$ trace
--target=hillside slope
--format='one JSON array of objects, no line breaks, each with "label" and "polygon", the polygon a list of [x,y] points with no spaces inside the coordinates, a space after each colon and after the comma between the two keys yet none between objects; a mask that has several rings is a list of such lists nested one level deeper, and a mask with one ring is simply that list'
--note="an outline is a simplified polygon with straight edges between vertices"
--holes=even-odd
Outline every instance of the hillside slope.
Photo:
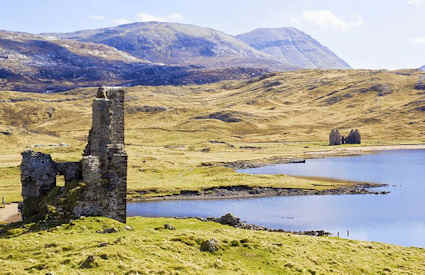
[{"label": "hillside slope", "polygon": [[129,53],[134,56],[148,60],[152,62],[161,63],[171,65],[198,65],[210,68],[237,67],[258,67],[282,71],[296,68],[296,66],[277,60],[265,53],[258,51],[232,36],[210,28],[206,28],[193,25],[175,23],[155,22],[140,22],[120,26],[100,29],[79,31],[78,32],[61,34],[49,34],[64,39],[70,39],[87,42],[93,42],[108,45]]},{"label": "hillside slope", "polygon": [[196,83],[200,84],[213,82],[228,79],[240,79],[264,73],[263,69],[235,68],[216,70],[202,70],[198,68],[175,66],[166,66],[152,63],[106,45],[72,40],[57,39],[50,36],[42,36],[23,33],[0,31],[0,90],[9,90],[39,92],[52,92],[70,89],[76,87],[104,85],[164,85],[168,84],[177,85]]},{"label": "hillside slope", "polygon": [[[423,91],[415,88],[418,81],[425,75],[419,71],[385,71],[359,70],[331,71],[308,70],[274,74],[250,80],[223,82],[198,86],[183,86],[135,87],[127,88],[126,140],[131,161],[139,162],[148,156],[152,156],[142,167],[162,167],[173,168],[197,166],[204,162],[243,160],[277,156],[305,155],[311,150],[328,150],[327,142],[330,129],[338,127],[343,134],[353,128],[358,128],[365,144],[425,143],[425,96]],[[96,88],[85,88],[59,94],[23,94],[12,92],[0,92],[0,165],[18,165],[20,152],[30,146],[66,143],[71,145],[64,149],[64,157],[70,152],[78,159],[85,144],[91,117],[91,103]],[[130,168],[136,175],[135,179],[141,176],[136,168]],[[234,146],[223,143],[210,143],[211,140],[223,141]],[[253,145],[256,149],[238,149]],[[206,148],[210,148],[210,152],[201,152]]]},{"label": "hillside slope", "polygon": [[291,27],[292,28],[266,28],[256,29],[250,32],[238,35],[236,37],[245,42],[257,50],[262,51],[273,56],[283,62],[290,63],[302,68],[338,69],[347,69],[351,67],[343,60],[337,56],[330,50],[321,44],[310,36],[299,30]]}]

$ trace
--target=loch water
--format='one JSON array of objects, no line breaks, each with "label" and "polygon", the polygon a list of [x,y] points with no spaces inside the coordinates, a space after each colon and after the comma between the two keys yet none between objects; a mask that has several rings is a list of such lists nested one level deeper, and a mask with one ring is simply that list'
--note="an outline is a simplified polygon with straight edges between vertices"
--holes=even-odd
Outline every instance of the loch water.
[{"label": "loch water", "polygon": [[128,216],[169,217],[219,217],[229,212],[249,223],[294,231],[315,230],[326,230],[336,236],[358,240],[377,241],[406,246],[425,247],[425,150],[399,150],[382,152],[367,155],[306,160],[306,163],[271,165],[263,167],[239,170],[240,173],[259,174],[284,174],[291,175],[324,177],[366,182],[382,183],[389,185],[377,190],[387,190],[392,193],[385,195],[338,195],[278,197],[220,200],[166,201],[128,203]]}]

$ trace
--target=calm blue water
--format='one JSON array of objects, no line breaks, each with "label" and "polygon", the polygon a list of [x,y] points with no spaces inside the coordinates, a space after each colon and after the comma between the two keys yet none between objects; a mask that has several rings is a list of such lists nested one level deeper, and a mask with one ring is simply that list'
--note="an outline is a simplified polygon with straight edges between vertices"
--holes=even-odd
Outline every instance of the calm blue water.
[{"label": "calm blue water", "polygon": [[196,216],[203,217],[220,216],[230,212],[247,222],[271,227],[297,231],[304,230],[324,229],[336,235],[338,231],[341,237],[362,240],[377,241],[407,246],[425,247],[425,150],[402,150],[385,152],[369,155],[308,160],[305,164],[293,164],[275,165],[258,168],[240,170],[241,173],[262,174],[282,174],[325,177],[390,184],[385,189],[392,192],[387,195],[355,195],[321,196],[277,197],[251,199],[196,201],[170,201],[135,203],[128,203],[128,216],[157,216],[180,217]]}]

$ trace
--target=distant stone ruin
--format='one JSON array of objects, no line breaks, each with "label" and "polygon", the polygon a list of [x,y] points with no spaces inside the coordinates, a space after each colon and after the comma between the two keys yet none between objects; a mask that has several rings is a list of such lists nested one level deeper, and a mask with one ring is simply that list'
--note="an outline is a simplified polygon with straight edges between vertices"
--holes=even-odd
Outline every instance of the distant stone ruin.
[{"label": "distant stone ruin", "polygon": [[361,144],[361,136],[358,129],[352,130],[354,129],[351,130],[347,137],[341,136],[338,129],[332,129],[329,135],[329,146],[339,145],[344,144]]},{"label": "distant stone ruin", "polygon": [[[83,159],[79,162],[69,162],[61,163],[53,161],[50,155],[31,151],[22,152],[21,177],[23,202],[20,208],[24,222],[45,218],[47,214],[56,219],[64,220],[86,216],[103,216],[112,218],[125,223],[126,219],[127,164],[127,155],[124,149],[124,90],[120,88],[102,88],[98,90],[96,98],[93,103],[92,127],[89,133],[88,142],[83,154]],[[65,179],[65,187],[56,187],[56,175],[63,175]]]},{"label": "distant stone ruin", "polygon": [[356,130],[351,130],[348,136],[346,137],[345,142],[347,144],[361,144],[361,137],[359,132],[357,128]]},{"label": "distant stone ruin", "polygon": [[337,145],[341,145],[342,141],[342,138],[338,130],[339,129],[332,129],[329,136],[329,144],[330,146]]}]

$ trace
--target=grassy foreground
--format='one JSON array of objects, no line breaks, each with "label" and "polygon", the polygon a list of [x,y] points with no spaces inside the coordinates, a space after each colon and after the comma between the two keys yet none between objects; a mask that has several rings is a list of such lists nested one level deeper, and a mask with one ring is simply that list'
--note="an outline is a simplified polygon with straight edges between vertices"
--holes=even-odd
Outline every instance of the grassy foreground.
[{"label": "grassy foreground", "polygon": [[[324,237],[299,236],[285,233],[274,233],[243,230],[208,222],[162,218],[137,218],[128,219],[128,224],[131,228],[126,229],[124,225],[106,218],[83,218],[70,224],[44,230],[38,225],[27,225],[23,228],[6,228],[0,225],[0,229],[7,232],[0,235],[0,269],[2,274],[21,274],[54,272],[54,274],[400,274],[425,274],[425,250],[417,248],[405,248],[397,246]],[[219,242],[220,250],[214,253],[200,251],[200,242],[214,238]],[[117,229],[116,233],[103,234],[96,232],[113,227]],[[172,224],[177,230],[162,230],[164,224]],[[87,263],[88,256],[93,256],[94,261]]]}]

